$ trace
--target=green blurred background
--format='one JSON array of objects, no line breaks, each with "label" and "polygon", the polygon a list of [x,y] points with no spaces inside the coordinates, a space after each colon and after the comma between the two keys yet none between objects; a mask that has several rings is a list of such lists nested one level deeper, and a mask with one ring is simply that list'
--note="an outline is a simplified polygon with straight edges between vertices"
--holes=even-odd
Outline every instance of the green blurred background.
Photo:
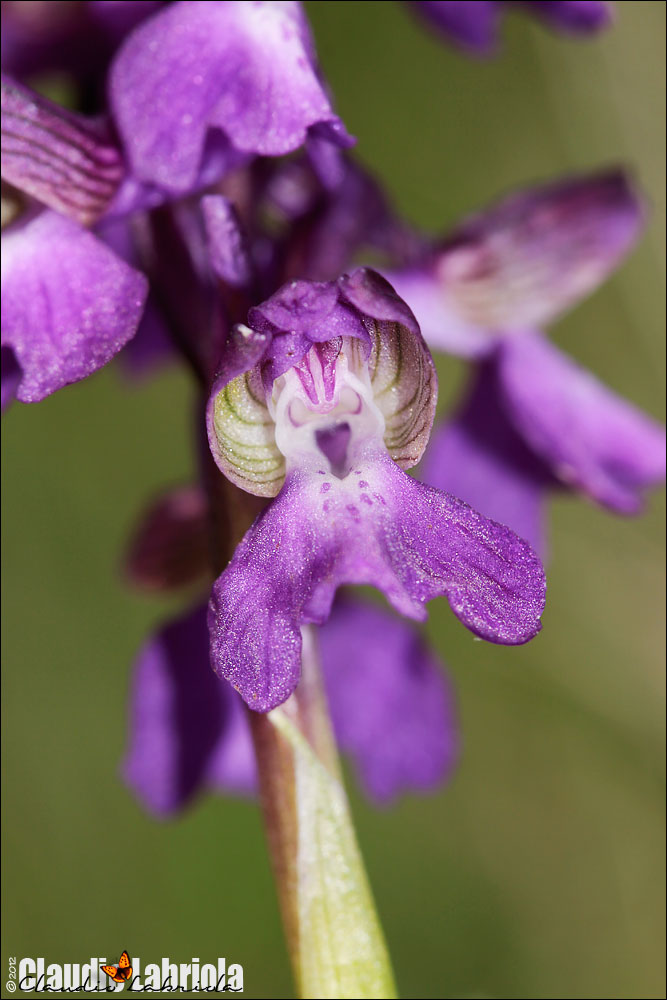
[{"label": "green blurred background", "polygon": [[[641,520],[619,520],[576,499],[553,504],[549,599],[543,634],[525,648],[507,649],[473,641],[440,601],[432,605],[428,632],[449,665],[458,695],[464,743],[462,764],[450,786],[431,798],[411,797],[390,810],[375,811],[349,782],[358,831],[404,997],[619,998],[663,997],[663,504],[654,497]],[[221,955],[244,964],[248,997],[293,997],[258,809],[256,804],[208,797],[175,823],[159,824],[146,817],[116,776],[125,738],[125,702],[132,656],[152,626],[176,607],[125,590],[119,570],[120,553],[137,511],[150,494],[190,473],[191,399],[186,377],[172,371],[136,388],[114,366],[86,382],[58,393],[37,407],[16,405],[4,419],[4,685],[5,839],[3,982],[10,954],[73,962],[122,951],[180,961]],[[650,413],[663,419],[664,3],[618,2],[615,28],[593,41],[558,38],[518,14],[507,16],[502,56],[487,64],[470,60],[429,37],[397,3],[308,3],[322,63],[344,120],[360,140],[357,153],[385,182],[404,214],[434,231],[521,183],[616,161],[633,165],[654,207],[650,229],[640,248],[605,288],[556,326],[557,343]],[[464,372],[459,363],[441,364],[441,406],[452,405]]]}]

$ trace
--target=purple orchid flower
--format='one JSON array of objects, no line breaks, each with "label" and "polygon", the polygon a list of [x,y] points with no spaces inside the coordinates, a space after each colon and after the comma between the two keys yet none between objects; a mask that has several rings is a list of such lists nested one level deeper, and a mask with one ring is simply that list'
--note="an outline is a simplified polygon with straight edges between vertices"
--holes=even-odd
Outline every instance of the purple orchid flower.
[{"label": "purple orchid flower", "polygon": [[611,19],[612,11],[608,3],[591,0],[564,0],[560,2],[529,2],[504,2],[500,0],[477,0],[473,2],[451,0],[415,0],[409,3],[410,8],[449,41],[475,55],[488,56],[496,52],[501,20],[506,8],[517,7],[532,15],[557,31],[572,35],[588,35],[608,25]]},{"label": "purple orchid flower", "polygon": [[542,567],[530,547],[507,529],[485,519],[459,500],[417,482],[402,471],[419,461],[431,430],[436,396],[435,370],[411,311],[378,274],[361,269],[332,283],[291,282],[249,314],[249,326],[236,327],[211,394],[207,417],[210,445],[215,461],[230,480],[252,494],[276,497],[247,533],[226,570],[215,583],[209,609],[212,662],[216,671],[229,680],[253,709],[266,712],[288,698],[300,678],[301,625],[326,622],[336,589],[343,584],[371,584],[381,589],[398,612],[423,621],[425,601],[445,594],[455,614],[475,635],[503,644],[528,642],[539,630],[545,587]]},{"label": "purple orchid flower", "polygon": [[23,402],[38,402],[61,387],[88,376],[108,362],[135,334],[147,294],[147,280],[87,229],[105,213],[113,201],[124,174],[120,153],[99,123],[67,112],[4,76],[2,80],[2,178],[10,187],[6,195],[9,219],[2,236],[2,306],[3,404],[15,395]]},{"label": "purple orchid flower", "polygon": [[[438,661],[414,630],[381,607],[347,599],[337,600],[329,620],[319,633],[320,656],[337,742],[353,758],[367,794],[378,803],[386,804],[405,791],[430,791],[449,777],[458,756],[458,738],[451,691]],[[124,778],[146,808],[163,818],[185,807],[196,794],[207,789],[223,793],[252,794],[256,792],[255,758],[242,699],[210,669],[205,606],[200,606],[160,630],[144,647],[136,663],[131,699],[129,746],[123,765]]]},{"label": "purple orchid flower", "polygon": [[642,226],[642,208],[626,177],[618,171],[567,180],[518,194],[470,221],[418,265],[387,276],[414,310],[430,347],[479,361],[468,395],[452,422],[436,433],[426,458],[424,477],[436,487],[452,491],[489,516],[510,526],[544,553],[542,504],[548,488],[570,488],[623,515],[641,510],[643,490],[665,478],[664,429],[614,393],[548,343],[538,329],[596,288],[611,272],[633,244]]},{"label": "purple orchid flower", "polygon": [[299,3],[265,1],[233,3],[211,1],[173,3],[140,25],[126,40],[111,66],[109,86],[110,104],[135,178],[179,195],[193,188],[204,158],[216,160],[219,173],[256,155],[278,156],[294,151],[310,138],[348,147],[353,142],[334,113],[319,74],[308,23]]}]

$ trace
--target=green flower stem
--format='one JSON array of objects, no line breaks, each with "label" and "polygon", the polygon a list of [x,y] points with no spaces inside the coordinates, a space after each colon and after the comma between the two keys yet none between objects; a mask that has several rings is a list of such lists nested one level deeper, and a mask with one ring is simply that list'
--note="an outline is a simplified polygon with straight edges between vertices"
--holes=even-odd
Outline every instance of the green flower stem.
[{"label": "green flower stem", "polygon": [[302,678],[295,694],[281,707],[265,715],[249,712],[258,764],[262,804],[285,930],[299,996],[303,998],[393,998],[397,996],[388,954],[354,832],[326,702],[317,655],[315,630],[311,626],[303,630]]},{"label": "green flower stem", "polygon": [[[397,996],[387,950],[354,832],[318,662],[316,629],[303,628],[302,676],[296,691],[282,707],[264,715],[248,710],[256,754],[264,819],[286,936],[299,996],[303,998],[345,998],[387,1000]],[[201,450],[203,479],[207,487],[211,514],[211,561],[215,575],[219,574],[233,555],[233,549],[267,501],[242,492],[219,474],[205,444]]]}]

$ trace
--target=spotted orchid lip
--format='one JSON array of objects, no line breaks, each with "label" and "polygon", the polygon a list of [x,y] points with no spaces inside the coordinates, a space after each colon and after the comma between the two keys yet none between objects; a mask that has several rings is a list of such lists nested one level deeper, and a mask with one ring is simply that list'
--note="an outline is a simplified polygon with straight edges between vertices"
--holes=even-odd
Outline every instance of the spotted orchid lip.
[{"label": "spotted orchid lip", "polygon": [[[337,588],[345,584],[377,586],[399,613],[423,621],[426,615],[424,606],[432,597],[446,596],[455,615],[475,634],[490,641],[512,645],[526,642],[539,632],[545,592],[544,571],[530,546],[508,529],[485,518],[454,497],[426,486],[403,471],[419,461],[431,430],[436,400],[435,367],[411,312],[389,284],[373,272],[361,269],[334,282],[292,281],[249,314],[249,333],[234,337],[211,394],[207,414],[210,447],[221,472],[246,491],[274,498],[250,528],[214,586],[208,612],[212,663],[255,711],[266,712],[285,701],[299,681],[302,625],[325,623]],[[242,370],[243,358],[253,360]]]}]

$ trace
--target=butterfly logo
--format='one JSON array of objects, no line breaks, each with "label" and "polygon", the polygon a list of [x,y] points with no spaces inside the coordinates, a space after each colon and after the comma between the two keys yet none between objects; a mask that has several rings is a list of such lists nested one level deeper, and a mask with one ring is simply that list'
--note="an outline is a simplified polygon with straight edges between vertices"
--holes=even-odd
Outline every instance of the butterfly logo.
[{"label": "butterfly logo", "polygon": [[107,965],[101,966],[102,971],[106,973],[115,983],[124,983],[130,979],[132,975],[132,967],[130,963],[130,958],[127,951],[123,951],[117,965]]}]

